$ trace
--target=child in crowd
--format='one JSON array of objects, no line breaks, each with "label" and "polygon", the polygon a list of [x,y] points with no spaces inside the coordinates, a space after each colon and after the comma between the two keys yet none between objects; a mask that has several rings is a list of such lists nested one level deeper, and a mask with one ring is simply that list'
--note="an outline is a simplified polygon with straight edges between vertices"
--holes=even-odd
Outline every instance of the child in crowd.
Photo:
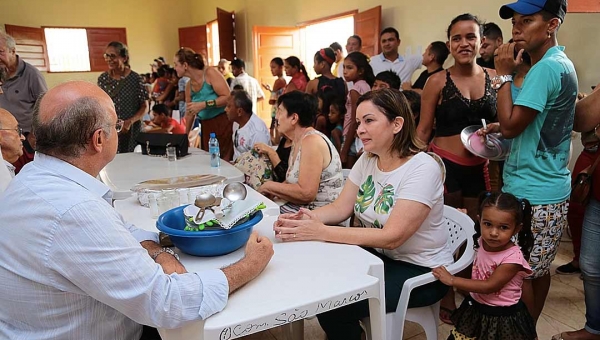
[{"label": "child in crowd", "polygon": [[315,119],[314,126],[315,129],[327,136],[330,137],[332,130],[336,127],[329,121],[328,117],[330,110],[330,106],[333,101],[338,97],[335,91],[331,87],[326,85],[325,87],[318,91],[317,95],[318,103],[317,115]]},{"label": "child in crowd", "polygon": [[479,220],[475,227],[476,255],[472,270],[472,280],[451,275],[444,267],[433,268],[432,274],[445,284],[470,293],[451,317],[455,326],[448,339],[495,339],[528,340],[537,338],[534,321],[527,308],[521,299],[523,280],[533,273],[527,261],[533,244],[533,237],[531,229],[531,204],[526,200],[517,199],[513,194],[497,192],[481,194],[478,215]]},{"label": "child in crowd", "polygon": [[144,127],[143,132],[152,133],[161,133],[182,134],[186,134],[185,125],[181,124],[171,117],[171,110],[164,104],[157,104],[152,107],[152,114],[153,116],[151,122],[145,122],[146,126]]},{"label": "child in crowd", "polygon": [[417,125],[419,124],[420,113],[421,103],[421,96],[418,92],[411,90],[405,90],[401,92],[405,97],[409,103],[413,116]]},{"label": "child in crowd", "polygon": [[331,133],[330,139],[339,153],[341,149],[343,142],[343,120],[346,113],[345,101],[341,99],[336,99],[331,103],[328,116],[330,123],[335,126]]},{"label": "child in crowd", "polygon": [[356,132],[356,113],[357,103],[360,96],[370,91],[375,81],[375,77],[367,56],[360,52],[352,52],[344,59],[344,79],[348,82],[353,82],[353,86],[348,92],[346,103],[346,114],[344,118],[343,129],[344,142],[340,153],[341,161],[345,168],[352,168],[357,158],[357,151],[354,143]]},{"label": "child in crowd", "polygon": [[395,72],[391,71],[384,71],[377,74],[372,88],[373,92],[375,90],[386,88],[400,89],[401,81],[399,77]]}]

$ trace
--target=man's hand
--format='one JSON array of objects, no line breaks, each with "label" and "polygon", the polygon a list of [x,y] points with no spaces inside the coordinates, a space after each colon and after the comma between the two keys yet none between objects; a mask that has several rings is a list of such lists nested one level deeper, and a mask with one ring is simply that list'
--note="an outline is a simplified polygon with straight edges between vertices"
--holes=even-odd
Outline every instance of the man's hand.
[{"label": "man's hand", "polygon": [[237,263],[222,269],[228,281],[230,294],[258,276],[264,269],[274,254],[272,242],[268,238],[259,236],[257,232],[253,232],[250,236],[245,249],[245,257]]},{"label": "man's hand", "polygon": [[402,90],[412,90],[412,86],[410,82],[403,82],[401,86]]},{"label": "man's hand", "polygon": [[253,263],[255,271],[257,269],[256,276],[262,272],[274,254],[273,245],[269,238],[263,236],[259,236],[257,232],[253,232],[250,236],[245,249],[245,258],[249,260],[252,265]]},{"label": "man's hand", "polygon": [[494,53],[494,62],[497,75],[512,75],[515,71],[516,67],[523,62],[522,57],[524,50],[522,49],[520,50],[515,58],[514,54],[516,43],[510,43],[508,44],[504,44],[497,48]]}]

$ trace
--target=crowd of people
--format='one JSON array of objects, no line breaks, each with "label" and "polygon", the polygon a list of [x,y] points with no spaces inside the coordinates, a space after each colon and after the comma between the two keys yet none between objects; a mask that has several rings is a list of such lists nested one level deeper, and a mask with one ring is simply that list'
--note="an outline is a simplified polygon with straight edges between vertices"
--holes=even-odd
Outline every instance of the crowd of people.
[{"label": "crowd of people", "polygon": [[[0,254],[0,337],[37,339],[70,338],[78,334],[91,339],[156,339],[155,327],[176,328],[191,320],[204,319],[224,308],[229,294],[260,274],[274,253],[269,238],[252,234],[240,263],[203,273],[189,273],[172,253],[158,245],[158,237],[127,224],[110,205],[110,190],[94,178],[117,153],[133,152],[140,133],[188,134],[199,126],[201,149],[208,150],[209,135],[215,133],[222,157],[245,172],[247,183],[267,197],[284,201],[274,228],[276,239],[286,242],[312,240],[359,245],[384,261],[386,312],[394,312],[405,280],[431,271],[438,280],[413,292],[408,307],[426,306],[441,300],[440,320],[455,326],[448,339],[537,339],[536,327],[550,288],[550,268],[567,225],[572,229],[575,258],[556,272],[581,274],[585,286],[586,323],[581,330],[558,334],[553,339],[600,339],[600,231],[600,178],[594,180],[589,202],[568,206],[573,179],[596,161],[600,136],[595,132],[600,124],[600,91],[580,95],[575,68],[557,41],[557,33],[566,16],[566,0],[522,0],[500,7],[499,17],[512,20],[512,39],[506,44],[498,24],[482,22],[469,12],[454,17],[446,30],[447,42],[431,41],[422,55],[400,56],[400,33],[391,26],[380,32],[381,54],[369,56],[361,52],[362,38],[353,34],[343,47],[337,42],[314,52],[314,71],[318,76],[312,80],[297,56],[280,56],[269,61],[274,84],[263,84],[247,73],[244,59],[220,60],[216,66],[207,65],[204,56],[184,46],[173,54],[173,67],[161,56],[151,64],[151,73],[139,74],[130,68],[128,47],[116,40],[105,48],[106,69],[95,84],[71,81],[48,90],[41,73],[17,56],[13,37],[0,33],[0,146],[5,165],[0,172],[0,220],[10,225],[0,243],[6,251]],[[449,230],[442,224],[444,205],[462,209],[475,221],[476,256],[470,272],[452,275],[444,268],[454,261],[447,242]],[[362,301],[317,315],[329,340],[361,340],[360,320],[369,314],[368,302]],[[471,125],[483,125],[477,135],[497,133],[512,141],[506,161],[490,161],[473,154],[462,144],[461,131]],[[585,149],[578,158],[572,175],[568,169],[572,130],[582,131]],[[261,100],[272,106],[270,127],[256,114]],[[467,294],[457,309],[454,289]],[[339,227],[355,217],[354,228]],[[413,83],[413,73],[423,65],[424,69]],[[181,122],[172,117],[174,110],[180,112]],[[449,55],[454,64],[443,68]],[[160,296],[161,308],[151,305]],[[346,179],[341,169],[351,169]],[[37,213],[25,212],[35,205]]]}]

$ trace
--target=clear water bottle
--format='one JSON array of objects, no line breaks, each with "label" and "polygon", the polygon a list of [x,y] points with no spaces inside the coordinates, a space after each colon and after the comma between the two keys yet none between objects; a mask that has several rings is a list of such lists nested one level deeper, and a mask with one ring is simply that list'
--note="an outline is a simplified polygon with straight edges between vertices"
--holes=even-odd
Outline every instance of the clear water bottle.
[{"label": "clear water bottle", "polygon": [[212,132],[211,134],[210,132],[209,146],[209,150],[211,162],[211,167],[220,167],[220,152],[219,143],[214,132]]}]

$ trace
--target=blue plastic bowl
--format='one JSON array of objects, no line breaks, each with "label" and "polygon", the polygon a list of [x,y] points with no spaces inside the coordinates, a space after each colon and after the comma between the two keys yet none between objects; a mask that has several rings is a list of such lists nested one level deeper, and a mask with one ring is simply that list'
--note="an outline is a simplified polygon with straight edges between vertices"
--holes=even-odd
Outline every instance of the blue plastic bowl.
[{"label": "blue plastic bowl", "polygon": [[159,216],[156,225],[159,230],[169,236],[175,246],[184,253],[196,256],[217,256],[230,253],[244,246],[252,232],[254,225],[261,221],[263,216],[261,211],[256,212],[251,219],[230,229],[216,230],[192,231],[185,231],[185,217],[183,212],[184,206],[180,206],[166,212]]}]

